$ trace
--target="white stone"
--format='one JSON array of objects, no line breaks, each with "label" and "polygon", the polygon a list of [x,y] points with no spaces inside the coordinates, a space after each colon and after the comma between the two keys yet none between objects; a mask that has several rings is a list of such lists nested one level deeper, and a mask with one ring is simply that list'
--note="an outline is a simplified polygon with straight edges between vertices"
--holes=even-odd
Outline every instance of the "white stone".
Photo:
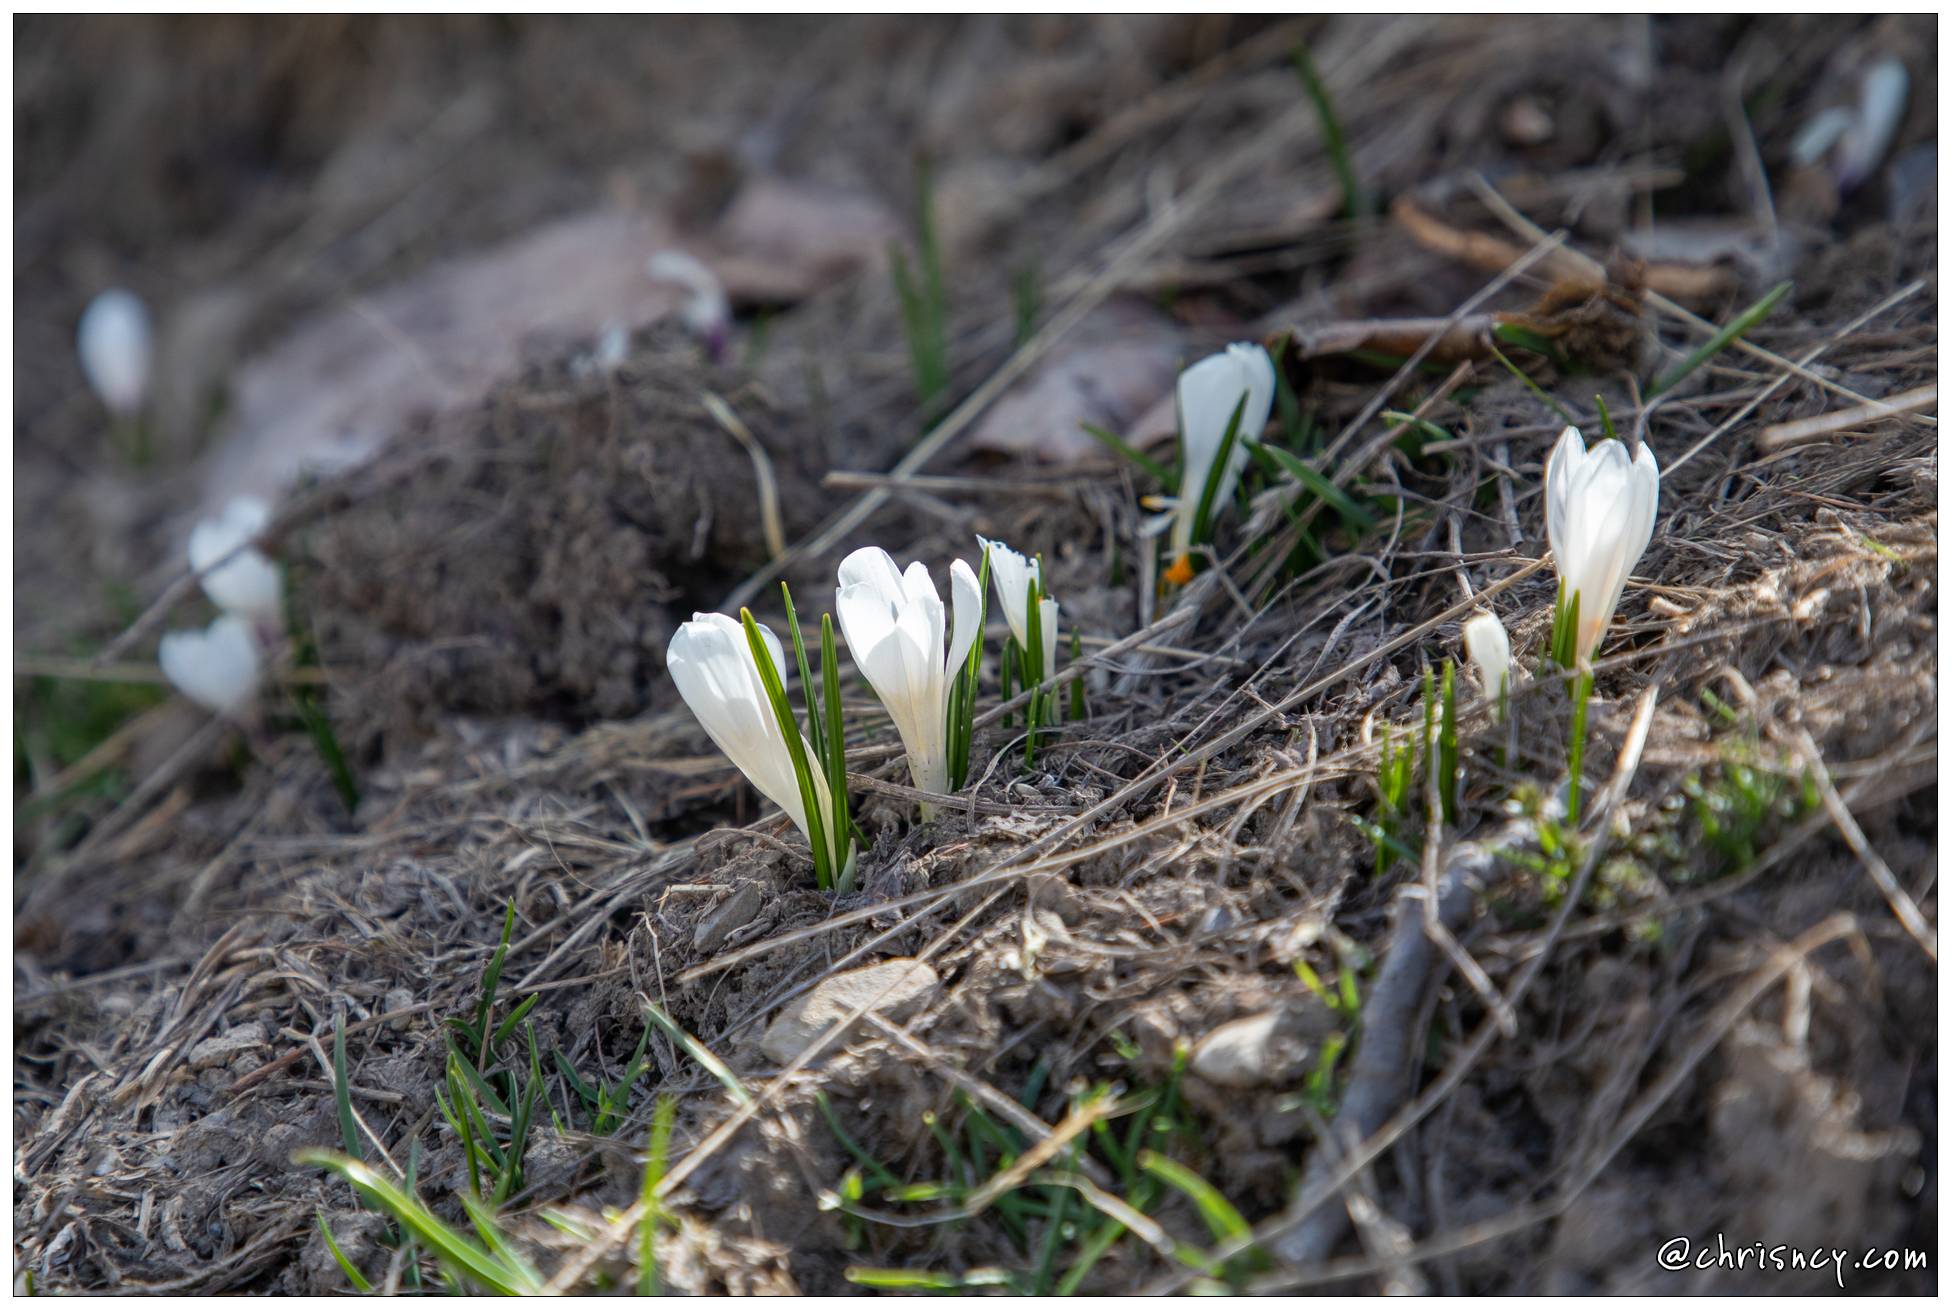
[{"label": "white stone", "polygon": [[761,1052],[781,1065],[790,1063],[819,1038],[864,1005],[881,1018],[895,1020],[916,1009],[939,985],[939,977],[927,963],[903,957],[851,970],[827,979],[786,1006],[768,1028],[760,1042]]}]

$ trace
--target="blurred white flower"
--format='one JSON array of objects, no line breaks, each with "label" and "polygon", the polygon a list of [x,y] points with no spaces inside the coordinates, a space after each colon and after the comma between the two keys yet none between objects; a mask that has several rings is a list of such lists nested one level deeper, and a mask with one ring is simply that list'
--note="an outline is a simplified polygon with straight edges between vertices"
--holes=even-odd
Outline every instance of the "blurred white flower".
[{"label": "blurred white flower", "polygon": [[218,616],[205,630],[172,631],[162,636],[158,653],[159,664],[170,683],[196,703],[233,720],[246,719],[254,704],[263,672],[257,638],[249,619],[229,613]]},{"label": "blurred white flower", "polygon": [[[713,742],[761,793],[782,809],[811,843],[812,835],[788,743],[761,678],[744,627],[738,620],[717,613],[698,613],[675,633],[667,650],[666,665],[685,702]],[[801,741],[823,820],[833,811],[824,766],[802,734]],[[778,638],[761,624],[760,630],[783,684],[788,680],[788,667]],[[826,833],[829,844],[844,851],[843,835]]]},{"label": "blurred white flower", "polygon": [[188,545],[189,561],[208,597],[224,611],[251,619],[273,635],[282,629],[282,577],[276,564],[251,544],[265,529],[270,519],[269,506],[255,497],[241,496],[231,500],[219,516],[200,521],[191,532]]},{"label": "blurred white flower", "polygon": [[924,564],[916,561],[902,574],[886,551],[871,546],[853,552],[839,565],[836,614],[854,661],[889,712],[904,745],[914,786],[940,795],[948,790],[947,722],[950,688],[979,635],[981,597],[978,576],[962,559],[952,562],[953,633],[948,632],[947,613]]},{"label": "blurred white flower", "polygon": [[1834,161],[1834,173],[1839,191],[1847,195],[1868,181],[1887,153],[1903,121],[1908,102],[1909,76],[1902,60],[1888,56],[1867,69],[1860,84],[1858,104],[1847,128],[1841,135]]},{"label": "blurred white flower", "polygon": [[679,316],[687,330],[704,343],[715,357],[724,349],[731,319],[730,303],[721,281],[711,268],[690,253],[676,248],[668,248],[654,253],[648,260],[647,271],[654,280],[676,284],[691,293]]},{"label": "blurred white flower", "polygon": [[1596,650],[1620,600],[1627,577],[1649,544],[1659,498],[1659,467],[1650,446],[1642,444],[1636,457],[1630,457],[1622,441],[1604,440],[1588,451],[1580,430],[1566,426],[1548,462],[1545,487],[1548,535],[1567,606],[1576,596],[1580,609],[1575,651],[1579,661],[1586,661]]},{"label": "blurred white flower", "polygon": [[613,372],[623,364],[627,357],[630,343],[629,329],[621,323],[613,322],[606,326],[594,344],[591,357],[592,366],[598,371],[606,373]]},{"label": "blurred white flower", "polygon": [[149,313],[140,298],[125,289],[115,288],[100,293],[86,308],[79,323],[77,341],[80,362],[87,381],[109,411],[118,418],[128,419],[139,413],[147,396],[153,352],[153,336]]},{"label": "blurred white flower", "polygon": [[1484,693],[1491,701],[1493,722],[1502,718],[1502,698],[1510,689],[1509,682],[1512,664],[1509,637],[1502,623],[1490,612],[1480,611],[1464,623],[1462,631],[1463,645],[1481,683]]},{"label": "blurred white flower", "polygon": [[1245,400],[1234,446],[1215,488],[1211,512],[1216,515],[1229,504],[1250,454],[1249,444],[1259,440],[1268,420],[1275,393],[1275,368],[1265,348],[1249,343],[1235,343],[1182,371],[1176,385],[1181,448],[1181,482],[1177,497],[1171,503],[1168,580],[1181,586],[1192,578],[1190,551],[1200,500],[1235,410]]}]

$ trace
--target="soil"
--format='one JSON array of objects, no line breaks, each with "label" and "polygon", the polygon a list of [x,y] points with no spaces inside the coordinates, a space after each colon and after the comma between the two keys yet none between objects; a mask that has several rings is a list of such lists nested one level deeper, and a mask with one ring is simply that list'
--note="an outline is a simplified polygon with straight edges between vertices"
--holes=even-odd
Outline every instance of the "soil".
[{"label": "soil", "polygon": [[[404,1259],[392,1222],[296,1151],[343,1147],[337,1041],[362,1156],[464,1229],[469,1157],[447,1117],[450,1061],[513,907],[495,1017],[529,1002],[503,1060],[541,1106],[500,1225],[543,1277],[583,1291],[637,1283],[636,1203],[659,1103],[674,1117],[654,1251],[665,1289],[743,1294],[938,1287],[1133,1291],[1922,1292],[1936,1291],[1936,404],[1771,451],[1767,427],[1914,390],[1936,374],[1935,65],[1930,18],[1275,19],[1207,18],[894,20],[24,19],[15,30],[15,1286],[50,1291],[344,1293],[347,1262],[386,1290],[438,1286],[433,1258]],[[1040,554],[1083,664],[1084,703],[1024,765],[1021,717],[983,722],[968,796],[924,821],[867,685],[845,678],[862,861],[850,890],[817,890],[803,841],[715,752],[663,672],[664,645],[691,612],[746,605],[778,627],[783,576],[803,619],[827,609],[837,560],[864,543],[943,572],[984,534]],[[1448,823],[1378,800],[1378,753],[1423,731],[1425,675],[1458,654],[1463,598],[1482,595],[1535,671],[1552,624],[1539,478],[1567,409],[1597,436],[1595,397],[1662,461],[1660,516],[1594,675],[1576,862],[1553,865],[1547,797],[1565,795],[1572,703],[1557,677],[1528,678],[1507,733],[1458,670],[1464,783]],[[1161,590],[1142,527],[1151,476],[1074,433],[1080,417],[1137,437],[1181,360],[1236,340],[1345,339],[1365,322],[1485,311],[1561,338],[1555,357],[1503,341],[1524,382],[1475,345],[1431,370],[1336,351],[1286,359],[1282,436],[1370,507],[1367,528],[1322,507],[1302,537],[1289,482],[1257,469],[1193,586]],[[292,450],[336,463],[281,483],[268,548],[287,566],[293,625],[260,721],[233,729],[164,696],[152,660],[158,633],[210,615],[183,575],[186,530],[239,469],[289,468]],[[729,340],[699,340],[668,298],[537,272],[514,255],[536,231],[622,231],[698,252],[731,294]],[[157,311],[160,379],[139,466],[86,392],[71,344],[82,305],[121,283]],[[918,956],[940,977],[923,1000],[783,1067],[760,1044],[780,1009],[847,969]],[[1522,825],[1409,995],[1378,995],[1397,919],[1468,847]],[[1907,104],[1867,181],[1844,189],[1797,135],[1891,57],[1907,71]],[[948,373],[940,396],[918,396],[886,239],[925,269],[915,196],[932,195]],[[1845,1271],[1659,1262],[1670,1240],[1849,1253]],[[1363,195],[1348,197],[1289,53],[1303,41],[1328,90]],[[1785,279],[1792,289],[1745,337],[1646,402],[1711,332]],[[1209,1202],[1118,1153],[1126,1134],[1207,1183],[1254,1233],[1243,1251]],[[985,1197],[1005,1154],[1108,1108],[1111,1117]],[[1323,1209],[1302,1182],[1365,1137],[1378,1150]],[[358,793],[346,795],[295,706],[314,691]],[[1367,1085],[1364,1043],[1411,1053],[1393,1086]],[[605,1116],[577,1089],[617,1084],[640,1050],[644,1070]],[[356,384],[384,431],[331,428]],[[1370,1095],[1414,1120],[1348,1136]],[[1437,429],[1412,448],[1381,412],[1414,411]],[[1544,253],[1511,208],[1596,264]],[[439,305],[498,306],[494,323],[440,321]],[[722,1076],[648,1016],[653,1006],[722,1064]],[[1907,1269],[1854,1263],[1888,1248],[1924,1255]]]}]

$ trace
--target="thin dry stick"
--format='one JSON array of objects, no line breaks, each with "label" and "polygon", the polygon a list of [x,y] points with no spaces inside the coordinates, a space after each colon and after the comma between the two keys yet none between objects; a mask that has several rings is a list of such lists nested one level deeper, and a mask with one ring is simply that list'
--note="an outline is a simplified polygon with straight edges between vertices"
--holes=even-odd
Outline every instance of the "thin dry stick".
[{"label": "thin dry stick", "polygon": [[1935,931],[1886,863],[1870,844],[1837,791],[1822,758],[1820,750],[1806,728],[1797,728],[1795,739],[1830,818],[1890,907],[1897,920],[1934,963],[1936,957],[1937,939]]},{"label": "thin dry stick", "polygon": [[1769,425],[1756,438],[1755,446],[1759,452],[1769,453],[1818,440],[1831,433],[1882,419],[1906,414],[1936,405],[1938,396],[1937,384],[1933,383],[1866,405],[1837,410],[1803,419]]},{"label": "thin dry stick", "polygon": [[763,531],[770,557],[776,561],[787,549],[776,479],[769,455],[748,428],[724,400],[714,392],[707,390],[700,393],[700,400],[706,412],[745,449],[754,467]]}]

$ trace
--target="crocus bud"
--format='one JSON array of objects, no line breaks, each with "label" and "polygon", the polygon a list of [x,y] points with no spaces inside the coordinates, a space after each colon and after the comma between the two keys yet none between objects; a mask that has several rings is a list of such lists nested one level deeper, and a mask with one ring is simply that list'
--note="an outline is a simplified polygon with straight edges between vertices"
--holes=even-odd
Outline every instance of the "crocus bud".
[{"label": "crocus bud", "polygon": [[1026,606],[1029,586],[1033,580],[1041,592],[1040,561],[1025,556],[999,541],[994,541],[978,536],[978,543],[987,554],[991,580],[1011,634],[1020,648],[1028,649],[1028,618]]},{"label": "crocus bud", "polygon": [[245,720],[253,709],[263,673],[257,637],[249,620],[233,614],[223,614],[202,630],[169,631],[161,640],[158,653],[159,664],[170,683],[197,704],[235,721]]},{"label": "crocus bud", "polygon": [[[765,797],[780,807],[811,842],[811,829],[786,736],[759,673],[745,629],[739,621],[721,614],[697,613],[674,634],[667,651],[666,665],[684,700],[712,741]],[[830,811],[831,795],[821,761],[802,735],[801,742],[822,814]],[[788,670],[782,646],[770,629],[759,628],[783,684]],[[836,847],[836,867],[846,847],[846,834],[828,833],[828,838]]]},{"label": "crocus bud", "polygon": [[275,634],[282,626],[282,578],[275,563],[250,543],[262,533],[269,522],[269,507],[254,497],[239,497],[232,500],[218,517],[198,522],[190,536],[188,546],[189,561],[208,597],[223,610],[249,619]]},{"label": "crocus bud", "polygon": [[888,711],[901,738],[915,787],[939,794],[948,791],[947,722],[950,690],[978,637],[982,602],[978,577],[965,561],[952,562],[953,628],[926,566],[917,560],[903,574],[885,550],[869,546],[851,553],[839,567],[835,613],[854,661]]},{"label": "crocus bud", "polygon": [[1626,579],[1649,543],[1659,498],[1659,468],[1650,446],[1642,444],[1636,458],[1628,455],[1624,443],[1605,439],[1589,451],[1577,427],[1566,426],[1550,458],[1546,473],[1547,531],[1567,605],[1577,598],[1580,613],[1575,656],[1584,662],[1596,651],[1621,597]]},{"label": "crocus bud", "polygon": [[139,413],[147,396],[153,350],[153,337],[148,310],[134,293],[118,288],[102,292],[86,307],[79,324],[77,342],[81,366],[89,384],[112,415],[126,420]]},{"label": "crocus bud", "polygon": [[1511,647],[1506,629],[1493,613],[1485,611],[1474,615],[1463,625],[1462,638],[1466,653],[1492,706],[1492,721],[1501,720],[1503,699],[1508,691],[1511,666]]},{"label": "crocus bud", "polygon": [[1270,416],[1276,378],[1273,361],[1262,346],[1237,342],[1182,371],[1177,381],[1177,395],[1181,445],[1181,485],[1173,507],[1167,580],[1182,586],[1192,578],[1190,551],[1200,501],[1236,408],[1242,409],[1235,442],[1213,492],[1212,511],[1215,515],[1230,503],[1241,474],[1250,458],[1249,444],[1258,441]]}]

